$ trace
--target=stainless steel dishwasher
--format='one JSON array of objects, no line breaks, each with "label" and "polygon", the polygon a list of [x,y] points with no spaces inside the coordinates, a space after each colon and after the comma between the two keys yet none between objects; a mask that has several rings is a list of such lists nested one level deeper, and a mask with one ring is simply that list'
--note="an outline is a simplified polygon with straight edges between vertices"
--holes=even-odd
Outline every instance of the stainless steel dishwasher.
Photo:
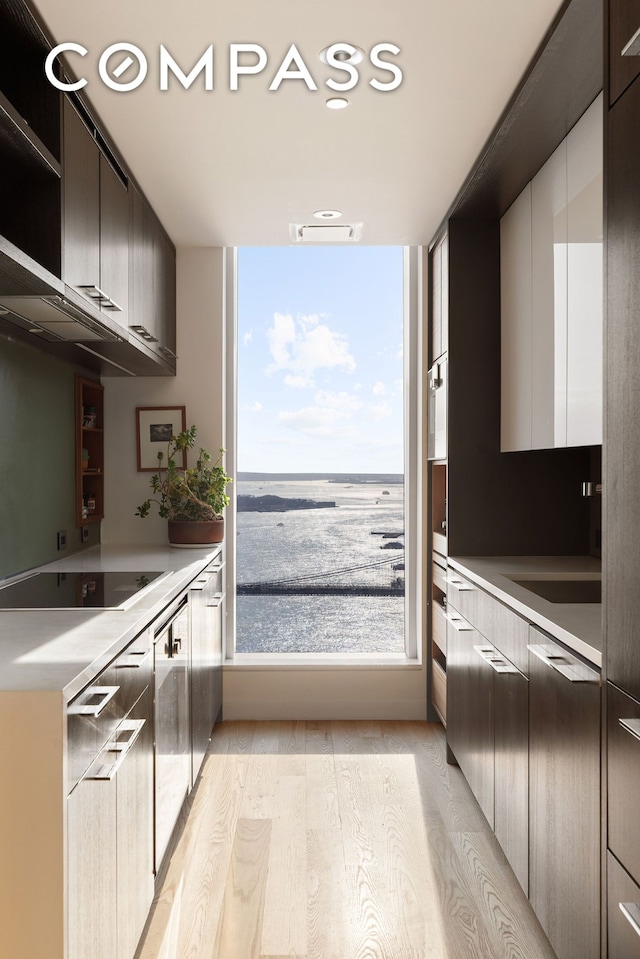
[{"label": "stainless steel dishwasher", "polygon": [[191,750],[189,684],[189,612],[188,601],[185,597],[165,613],[154,635],[154,721],[155,743],[155,872],[158,873],[183,804],[190,788],[191,774]]}]

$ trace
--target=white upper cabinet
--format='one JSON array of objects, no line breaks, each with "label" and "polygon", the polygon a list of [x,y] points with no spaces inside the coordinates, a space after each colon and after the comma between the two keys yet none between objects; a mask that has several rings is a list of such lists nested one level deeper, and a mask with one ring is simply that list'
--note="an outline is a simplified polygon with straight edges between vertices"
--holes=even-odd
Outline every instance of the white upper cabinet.
[{"label": "white upper cabinet", "polygon": [[567,446],[602,444],[603,432],[603,176],[602,159],[603,153],[602,94],[567,136],[568,247]]},{"label": "white upper cabinet", "polygon": [[501,219],[500,229],[501,249],[501,393],[502,399],[501,422],[501,451],[531,449],[532,379],[531,355],[532,339],[531,203],[531,183],[524,190]]},{"label": "white upper cabinet", "polygon": [[502,372],[501,451],[508,451],[602,444],[602,302],[603,253],[602,246],[602,99],[600,95],[501,219],[501,286]]}]

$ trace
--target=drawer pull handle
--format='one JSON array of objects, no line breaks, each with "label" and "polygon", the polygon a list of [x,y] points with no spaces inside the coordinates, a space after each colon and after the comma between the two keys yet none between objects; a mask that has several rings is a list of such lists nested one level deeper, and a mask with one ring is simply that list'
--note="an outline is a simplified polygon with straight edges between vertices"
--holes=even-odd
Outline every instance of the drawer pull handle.
[{"label": "drawer pull handle", "polygon": [[620,718],[618,721],[621,727],[635,738],[640,740],[640,719],[626,719]]},{"label": "drawer pull handle", "polygon": [[218,593],[213,596],[211,601],[207,605],[208,608],[216,608],[220,606],[224,598],[224,593]]},{"label": "drawer pull handle", "polygon": [[514,674],[518,672],[515,667],[498,652],[494,647],[488,646],[474,646],[473,648],[481,657],[496,673],[503,674]]},{"label": "drawer pull handle", "polygon": [[108,297],[107,301],[102,304],[103,308],[119,312],[123,312],[122,307],[117,304],[113,299],[109,298]]},{"label": "drawer pull handle", "polygon": [[[115,754],[116,758],[109,766],[95,764],[97,767],[94,772],[86,777],[90,781],[108,781],[112,780],[122,765],[128,753],[132,748],[147,720],[140,720],[124,720],[119,726],[113,739],[107,745],[103,751],[102,755]],[[124,733],[129,733],[128,737],[122,741],[119,737]]]},{"label": "drawer pull handle", "polygon": [[101,701],[90,704],[86,703],[80,704],[74,704],[69,707],[69,715],[79,715],[95,717],[99,717],[113,697],[116,695],[120,688],[119,686],[96,686],[86,690],[84,697],[98,697]]},{"label": "drawer pull handle", "polygon": [[466,631],[472,631],[473,627],[461,618],[455,617],[448,613],[444,613],[445,616],[449,624],[459,632]]},{"label": "drawer pull handle", "polygon": [[640,936],[640,906],[636,903],[626,903],[620,902],[619,907],[624,916],[627,920],[636,934],[636,935]]},{"label": "drawer pull handle", "polygon": [[124,655],[116,664],[116,668],[141,668],[142,666],[152,654],[152,648],[145,650],[135,650]]},{"label": "drawer pull handle", "polygon": [[102,301],[110,302],[110,297],[94,284],[79,284],[79,289],[86,291],[86,293],[90,298]]},{"label": "drawer pull handle", "polygon": [[565,653],[562,649],[551,644],[544,645],[527,645],[528,650],[545,664],[553,669],[570,682],[594,684],[600,684],[600,674],[576,659]]},{"label": "drawer pull handle", "polygon": [[473,591],[474,587],[466,582],[462,580],[456,579],[452,577],[447,577],[447,583],[455,589],[461,592],[464,591]]},{"label": "drawer pull handle", "polygon": [[640,29],[638,29],[624,46],[621,52],[621,56],[635,56],[640,54]]}]

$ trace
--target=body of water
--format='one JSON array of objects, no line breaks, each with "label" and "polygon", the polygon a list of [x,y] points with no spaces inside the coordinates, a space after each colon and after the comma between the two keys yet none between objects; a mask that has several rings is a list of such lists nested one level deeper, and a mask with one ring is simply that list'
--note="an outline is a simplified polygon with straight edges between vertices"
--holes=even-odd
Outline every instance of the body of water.
[{"label": "body of water", "polygon": [[[403,487],[399,484],[361,483],[336,483],[325,480],[238,481],[237,495],[266,495],[336,502],[336,508],[293,510],[282,512],[239,512],[237,516],[237,584],[280,581],[310,577],[310,582],[361,588],[390,585],[393,579],[405,575],[391,566],[404,562],[404,549],[381,549],[391,541],[404,545],[403,535],[384,539],[380,533],[404,533]],[[237,595],[237,652],[400,652],[404,650],[404,600],[403,596],[317,595]]]}]

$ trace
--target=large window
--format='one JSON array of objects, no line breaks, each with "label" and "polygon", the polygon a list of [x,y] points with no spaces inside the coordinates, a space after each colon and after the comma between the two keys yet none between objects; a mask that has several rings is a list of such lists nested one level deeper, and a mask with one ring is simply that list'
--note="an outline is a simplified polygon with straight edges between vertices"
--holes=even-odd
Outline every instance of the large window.
[{"label": "large window", "polygon": [[240,248],[237,261],[237,438],[236,442],[235,615],[236,652],[242,654],[321,653],[380,654],[404,653],[406,646],[405,451],[405,277],[402,248],[368,247]]}]

